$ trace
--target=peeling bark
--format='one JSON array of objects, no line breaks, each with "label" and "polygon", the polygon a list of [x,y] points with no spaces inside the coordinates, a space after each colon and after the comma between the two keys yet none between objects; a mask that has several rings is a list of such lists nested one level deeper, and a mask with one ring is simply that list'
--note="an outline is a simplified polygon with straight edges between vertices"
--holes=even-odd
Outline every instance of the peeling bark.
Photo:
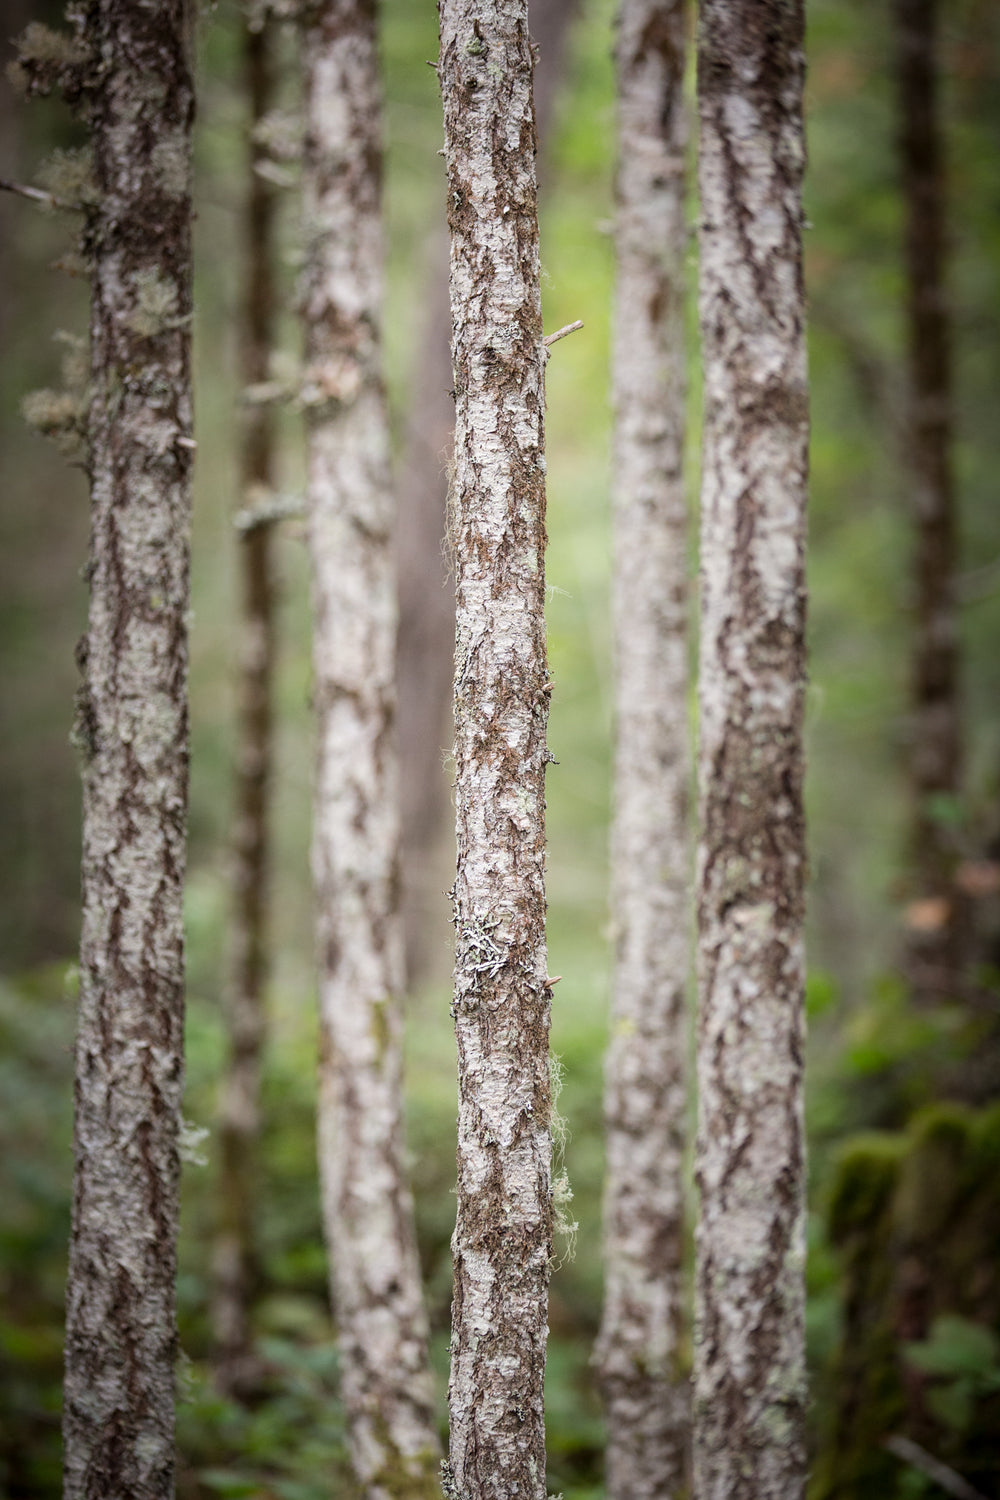
[{"label": "peeling bark", "polygon": [[[268,811],[272,753],[272,689],[274,634],[271,527],[263,523],[240,534],[240,652],[233,876],[233,950],[226,1009],[228,1056],[220,1103],[220,1215],[214,1251],[212,1316],[217,1380],[222,1389],[237,1393],[250,1376],[250,1312],[257,1272],[254,1225],[260,1125],[261,1063],[266,1030],[265,993],[268,971]],[[268,155],[255,132],[272,106],[274,29],[265,17],[255,25],[244,21],[243,42],[245,87],[248,105],[247,196],[245,207],[241,371],[244,388],[267,381],[274,330],[274,192],[256,168]],[[249,510],[274,488],[274,415],[267,403],[246,406],[239,455],[241,505]]]},{"label": "peeling bark", "polygon": [[905,257],[908,301],[909,384],[904,459],[911,489],[915,534],[910,759],[914,904],[907,934],[907,965],[915,999],[925,1002],[956,997],[961,985],[961,944],[959,900],[953,877],[958,856],[951,806],[960,794],[962,778],[958,607],[955,592],[957,553],[957,511],[952,465],[952,364],[946,274],[947,248],[947,207],[938,100],[937,57],[938,6],[935,0],[895,0],[900,126],[899,150],[906,223]]},{"label": "peeling bark", "polygon": [[549,697],[544,628],[545,491],[543,445],[544,371],[540,299],[532,69],[525,0],[442,0],[439,74],[443,95],[451,255],[452,356],[456,406],[455,455],[451,505],[456,575],[455,725],[457,868],[452,905],[457,935],[454,1004],[459,1067],[458,1208],[454,1238],[449,1483],[462,1500],[512,1496],[545,1500],[545,1456],[543,1386],[552,1226],[549,1052],[550,990],[546,975],[544,867],[545,732]]},{"label": "peeling bark", "polygon": [[168,1497],[173,1491],[174,1447],[175,1276],[179,1167],[177,1144],[183,1068],[183,959],[182,916],[188,752],[187,635],[191,442],[190,343],[190,149],[193,97],[186,0],[168,0],[153,9],[137,0],[91,0],[84,11],[84,98],[93,132],[95,195],[85,220],[84,247],[92,264],[90,454],[92,488],[89,628],[82,645],[84,675],[76,731],[83,759],[83,915],[76,1073],[74,1204],[67,1299],[65,1403],[65,1495],[73,1500]]},{"label": "peeling bark", "polygon": [[342,1384],[352,1462],[368,1500],[391,1500],[436,1494],[438,1455],[411,1199],[403,1168],[401,1027],[402,945],[398,908],[398,776],[394,735],[395,608],[388,428],[380,351],[382,282],[380,109],[374,7],[370,0],[324,0],[303,12],[303,62],[306,92],[304,184],[307,263],[303,301],[308,388],[308,523],[314,609],[314,694],[319,724],[313,851],[321,1012],[319,1144],[324,1220],[331,1258],[331,1287],[342,1358]]},{"label": "peeling bark", "polygon": [[804,569],[808,418],[801,250],[803,11],[801,0],[703,0],[699,46],[701,249],[700,311],[705,385],[702,514],[702,605],[699,762],[702,836],[699,851],[699,1116],[697,1174],[702,1200],[698,1234],[695,1375],[695,1494],[702,1500],[787,1500],[804,1489],[804,1153],[802,1111],[805,845],[802,804],[805,586]]},{"label": "peeling bark", "polygon": [[689,1396],[679,1354],[684,1322],[684,1152],[686,1135],[687,979],[690,962],[688,801],[690,768],[688,708],[686,501],[683,474],[685,407],[684,288],[687,233],[684,211],[687,122],[684,102],[685,18],[684,0],[623,0],[618,19],[617,56],[619,124],[616,233],[617,275],[614,326],[614,587],[616,739],[612,841],[612,906],[615,946],[611,1035],[605,1081],[606,1173],[604,1204],[605,1303],[596,1354],[607,1418],[606,1484],[610,1500],[664,1500],[685,1484]]}]

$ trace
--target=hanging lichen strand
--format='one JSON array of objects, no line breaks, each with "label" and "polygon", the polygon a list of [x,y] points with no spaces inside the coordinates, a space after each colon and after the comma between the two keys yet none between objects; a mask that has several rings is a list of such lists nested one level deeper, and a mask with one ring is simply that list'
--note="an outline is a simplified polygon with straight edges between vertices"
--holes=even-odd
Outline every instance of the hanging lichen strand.
[{"label": "hanging lichen strand", "polygon": [[802,1108],[805,848],[802,805],[805,587],[804,570],[808,419],[801,247],[803,20],[802,0],[703,0],[699,44],[701,251],[700,309],[705,389],[702,510],[702,604],[699,759],[702,837],[699,852],[699,1123],[697,1172],[702,1202],[698,1238],[695,1386],[695,1494],[702,1500],[792,1500],[804,1487],[803,1209],[804,1163]]},{"label": "hanging lichen strand", "polygon": [[182,916],[188,757],[187,660],[191,438],[190,345],[190,157],[193,97],[186,0],[93,0],[84,8],[81,92],[92,131],[94,183],[87,200],[83,248],[91,268],[91,389],[88,426],[91,493],[90,607],[76,728],[84,768],[81,973],[76,1060],[75,1177],[67,1300],[64,1426],[66,1500],[166,1500],[173,1492],[176,1243],[179,1175],[178,1137],[183,1068],[183,961]]},{"label": "hanging lichen strand", "polygon": [[686,107],[684,102],[685,16],[684,0],[623,0],[618,16],[617,55],[619,129],[615,235],[617,266],[613,348],[615,569],[614,574],[616,743],[612,843],[612,903],[615,951],[611,1037],[606,1064],[605,1106],[607,1159],[604,1204],[605,1304],[596,1354],[607,1414],[607,1487],[610,1500],[662,1500],[683,1490],[687,1472],[688,1394],[680,1353],[684,1322],[684,1151],[687,1132],[687,980],[690,968],[690,910],[687,521],[683,468],[685,414],[684,287],[688,237],[685,216]]},{"label": "hanging lichen strand", "polygon": [[366,1500],[435,1495],[439,1460],[411,1200],[404,1173],[401,1037],[402,944],[398,908],[398,827],[394,681],[395,607],[388,427],[381,368],[382,272],[380,104],[374,10],[371,0],[328,0],[303,8],[303,62],[306,96],[304,176],[306,264],[303,304],[307,363],[301,396],[307,407],[308,519],[314,611],[314,695],[318,722],[313,851],[320,995],[319,1147],[323,1208],[351,1458]]},{"label": "hanging lichen strand", "polygon": [[549,1035],[550,991],[546,975],[544,867],[545,734],[549,696],[544,629],[545,484],[543,450],[544,350],[541,325],[531,51],[524,0],[442,0],[440,70],[445,122],[456,426],[451,510],[457,598],[455,714],[457,873],[453,894],[457,938],[454,1004],[459,1066],[458,1207],[454,1239],[449,1492],[466,1500],[545,1500],[545,1460],[543,1387],[551,1236]]}]

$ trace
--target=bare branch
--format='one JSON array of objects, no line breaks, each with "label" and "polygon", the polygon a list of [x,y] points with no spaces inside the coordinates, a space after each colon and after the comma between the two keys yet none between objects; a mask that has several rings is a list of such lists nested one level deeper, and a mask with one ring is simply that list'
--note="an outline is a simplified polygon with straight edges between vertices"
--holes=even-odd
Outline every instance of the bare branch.
[{"label": "bare branch", "polygon": [[555,332],[543,338],[542,343],[547,348],[572,333],[583,328],[584,324],[582,320],[578,320],[570,324],[564,326]]},{"label": "bare branch", "polygon": [[46,208],[70,211],[79,211],[82,206],[57,197],[48,191],[30,185],[20,184],[4,178],[0,178],[0,190],[6,191],[40,204]]},{"label": "bare branch", "polygon": [[901,1434],[895,1434],[886,1439],[883,1444],[884,1448],[905,1463],[927,1476],[957,1500],[986,1500],[985,1496],[952,1468],[929,1453],[916,1442]]}]

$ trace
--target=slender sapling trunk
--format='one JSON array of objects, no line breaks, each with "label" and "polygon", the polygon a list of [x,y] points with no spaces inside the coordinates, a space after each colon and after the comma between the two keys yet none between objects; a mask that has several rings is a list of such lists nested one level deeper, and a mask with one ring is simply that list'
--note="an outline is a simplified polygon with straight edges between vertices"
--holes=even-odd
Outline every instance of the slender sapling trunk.
[{"label": "slender sapling trunk", "polygon": [[456,575],[455,776],[457,863],[452,909],[457,933],[454,1005],[459,1067],[458,1206],[455,1234],[448,1492],[467,1500],[545,1500],[544,1379],[552,1228],[549,1039],[551,991],[546,972],[544,875],[546,727],[549,696],[544,627],[545,492],[543,434],[545,348],[542,342],[531,51],[525,0],[442,0],[439,75],[443,98],[451,254],[452,350],[456,416],[451,512]]},{"label": "slender sapling trunk", "polygon": [[618,16],[617,53],[619,127],[616,220],[617,278],[613,353],[615,570],[614,581],[616,742],[612,842],[612,904],[615,946],[611,1040],[606,1063],[605,1110],[607,1155],[604,1206],[605,1304],[596,1355],[607,1415],[606,1487],[611,1500],[662,1500],[683,1490],[687,1466],[688,1398],[680,1351],[684,1322],[684,1151],[687,1132],[687,981],[690,965],[690,918],[687,525],[683,472],[685,409],[684,291],[687,232],[685,213],[684,0],[623,0]]},{"label": "slender sapling trunk", "polygon": [[381,370],[382,269],[380,104],[374,7],[369,0],[320,0],[303,10],[306,133],[304,166],[306,271],[303,305],[306,338],[307,500],[314,611],[314,689],[318,735],[313,847],[321,1026],[319,1145],[324,1220],[330,1255],[332,1296],[342,1356],[342,1387],[352,1463],[367,1500],[433,1496],[437,1488],[438,1457],[412,1204],[404,1173],[401,1040],[402,938],[398,909],[398,773],[396,760],[394,662],[396,620],[387,413]]}]

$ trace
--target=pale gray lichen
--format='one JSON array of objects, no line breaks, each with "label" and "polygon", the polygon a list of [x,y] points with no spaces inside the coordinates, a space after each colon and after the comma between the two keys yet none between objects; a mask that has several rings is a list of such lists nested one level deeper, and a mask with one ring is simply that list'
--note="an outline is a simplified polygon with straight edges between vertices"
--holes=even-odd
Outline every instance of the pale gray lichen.
[{"label": "pale gray lichen", "polygon": [[269,112],[256,124],[252,134],[252,140],[278,162],[295,162],[301,158],[304,135],[304,123],[301,114],[296,111],[275,109]]},{"label": "pale gray lichen", "polygon": [[27,424],[54,442],[59,451],[69,458],[76,459],[81,456],[86,441],[86,406],[80,394],[72,391],[44,388],[28,393],[21,401],[21,415]]},{"label": "pale gray lichen", "polygon": [[75,148],[57,149],[44,161],[38,173],[41,184],[64,205],[85,207],[97,203],[98,191],[93,174],[92,152],[89,146]]},{"label": "pale gray lichen", "polygon": [[[54,30],[39,22],[31,22],[16,42],[18,57],[7,65],[6,73],[9,81],[16,92],[23,97],[33,93],[47,95],[53,88],[64,86],[81,70],[87,59],[88,53],[81,36]],[[71,12],[68,19],[75,20]]]},{"label": "pale gray lichen", "polygon": [[573,1217],[570,1209],[574,1196],[565,1162],[565,1149],[569,1139],[568,1122],[558,1109],[558,1101],[563,1089],[564,1071],[561,1059],[556,1053],[550,1053],[549,1060],[550,1094],[550,1109],[549,1122],[552,1141],[552,1193],[554,1233],[563,1239],[564,1247],[562,1256],[553,1263],[556,1269],[575,1258],[576,1246],[579,1224]]},{"label": "pale gray lichen", "polygon": [[210,1131],[205,1127],[200,1127],[182,1118],[178,1138],[178,1152],[181,1160],[185,1164],[204,1167],[208,1165],[208,1159],[202,1149],[209,1137]]},{"label": "pale gray lichen", "polygon": [[178,289],[173,281],[163,276],[157,266],[134,273],[132,278],[136,295],[135,306],[125,321],[131,330],[143,337],[152,337],[170,328],[179,326],[184,320],[178,318]]},{"label": "pale gray lichen", "polygon": [[151,166],[165,195],[174,199],[184,198],[190,190],[190,157],[187,138],[183,131],[167,132],[151,152]]}]

